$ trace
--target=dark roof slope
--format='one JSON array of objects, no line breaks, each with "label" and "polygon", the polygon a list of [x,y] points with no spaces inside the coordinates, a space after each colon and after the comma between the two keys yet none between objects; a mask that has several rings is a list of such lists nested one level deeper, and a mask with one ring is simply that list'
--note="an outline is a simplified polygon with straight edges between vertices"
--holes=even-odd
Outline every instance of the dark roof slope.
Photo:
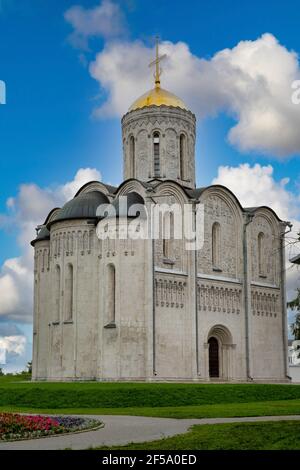
[{"label": "dark roof slope", "polygon": [[50,222],[47,227],[49,228],[52,223],[59,221],[77,219],[88,219],[97,217],[96,212],[99,205],[109,203],[107,196],[102,193],[98,191],[90,191],[92,192],[81,193],[76,196],[71,200],[66,203],[58,212],[54,218]]},{"label": "dark roof slope", "polygon": [[48,240],[50,240],[50,233],[46,226],[44,225],[43,225],[38,232],[38,233],[35,239],[31,241],[31,245],[34,246],[37,241]]},{"label": "dark roof slope", "polygon": [[[142,217],[146,216],[146,211],[139,206],[144,207],[145,203],[142,196],[136,192],[131,192],[120,196],[112,203],[114,210],[110,212],[108,210],[107,216],[108,218],[113,217],[123,217],[134,218],[139,216]],[[139,207],[133,207],[138,205]]]},{"label": "dark roof slope", "polygon": [[[47,240],[51,237],[49,230],[52,223],[59,221],[77,219],[98,219],[101,214],[97,214],[98,207],[102,204],[109,204],[110,202],[107,196],[97,189],[89,192],[82,192],[85,188],[94,183],[100,183],[97,181],[93,181],[87,183],[80,188],[73,199],[67,202],[62,209],[52,209],[37,235],[36,239],[31,242],[33,246],[36,241]],[[122,182],[118,188],[101,183],[108,191],[112,195],[117,193],[124,185],[130,181],[137,181],[147,190],[154,188],[166,182],[172,182],[181,188],[189,198],[195,199],[199,199],[204,192],[211,188],[222,188],[232,195],[243,212],[254,214],[258,209],[266,208],[271,211],[278,220],[281,221],[275,212],[270,208],[266,206],[252,207],[243,208],[234,193],[227,188],[221,185],[213,185],[199,188],[191,189],[181,185],[177,182],[172,180],[165,180],[155,179],[145,182],[132,178]],[[144,214],[130,214],[130,207],[137,204],[144,205],[144,200],[142,196],[136,192],[126,193],[127,199],[127,214],[125,205],[121,204],[119,198],[116,198],[113,203],[117,217],[132,217],[143,216]],[[108,210],[105,216],[112,217]],[[53,214],[54,210],[57,213]]]},{"label": "dark roof slope", "polygon": [[117,187],[103,183],[104,182],[94,181],[90,181],[82,186],[77,192],[74,197],[78,197],[86,187],[94,183],[99,183],[105,187],[108,191],[110,194],[114,194],[117,191],[118,187]]}]

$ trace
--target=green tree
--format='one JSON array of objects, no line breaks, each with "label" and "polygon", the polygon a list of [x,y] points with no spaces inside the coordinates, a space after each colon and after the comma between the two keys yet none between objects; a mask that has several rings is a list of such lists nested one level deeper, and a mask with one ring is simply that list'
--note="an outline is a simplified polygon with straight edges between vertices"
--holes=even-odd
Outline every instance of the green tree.
[{"label": "green tree", "polygon": [[291,330],[295,340],[300,340],[300,288],[298,288],[297,291],[297,295],[295,299],[291,301],[287,304],[290,309],[294,311],[296,311],[295,321],[291,325]]},{"label": "green tree", "polygon": [[0,376],[4,376],[4,373],[2,368],[0,368]]}]

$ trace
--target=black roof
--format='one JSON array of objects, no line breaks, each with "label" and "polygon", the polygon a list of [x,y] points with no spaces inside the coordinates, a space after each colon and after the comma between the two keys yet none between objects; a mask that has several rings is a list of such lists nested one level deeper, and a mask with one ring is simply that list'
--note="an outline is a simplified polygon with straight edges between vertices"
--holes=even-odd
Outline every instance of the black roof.
[{"label": "black roof", "polygon": [[[145,204],[144,200],[142,196],[136,192],[131,192],[120,196],[116,198],[112,204],[114,211],[107,212],[107,218],[114,217],[123,217],[134,218],[139,216],[141,217],[146,216],[146,211],[139,211],[139,207],[132,207],[137,205],[140,206],[144,206]],[[105,214],[97,214],[102,216]],[[119,198],[123,198],[124,196],[124,200]]]},{"label": "black roof", "polygon": [[[99,183],[94,181],[86,184],[80,188],[73,199],[69,201],[60,209],[52,209],[37,235],[36,239],[31,242],[32,246],[37,241],[46,240],[50,240],[50,228],[52,224],[58,221],[77,219],[96,219],[115,216],[120,217],[129,217],[146,216],[146,210],[142,213],[138,212],[134,213],[129,209],[134,205],[145,205],[143,197],[135,191],[125,194],[127,198],[126,204],[121,202],[120,196],[115,199],[112,204],[115,210],[110,213],[109,209],[101,211],[97,213],[98,206],[111,203],[106,194],[96,189],[91,191],[83,192],[91,183]],[[199,199],[203,192],[211,188],[223,188],[232,195],[243,212],[253,214],[259,209],[266,208],[272,212],[276,218],[280,221],[276,213],[270,208],[265,206],[255,207],[242,207],[236,196],[227,188],[221,185],[214,185],[192,189],[184,186],[173,180],[161,180],[155,178],[147,182],[141,181],[132,178],[122,182],[118,188],[102,183],[111,196],[115,195],[125,185],[131,180],[139,182],[146,190],[153,189],[167,181],[174,183],[184,191],[188,198]],[[294,258],[290,262],[300,264],[299,256]]]},{"label": "black roof", "polygon": [[35,242],[45,240],[50,240],[50,233],[46,226],[44,225],[43,225],[38,232],[37,236],[36,237],[32,242],[31,240],[31,245],[34,246]]},{"label": "black roof", "polygon": [[71,200],[66,203],[57,213],[55,217],[48,223],[48,229],[52,223],[59,221],[77,219],[84,219],[95,218],[97,217],[96,212],[99,205],[109,203],[107,196],[102,193],[98,191],[92,191],[90,192],[80,193],[75,197]]},{"label": "black roof", "polygon": [[104,186],[110,194],[114,194],[117,191],[118,187],[117,187],[94,180],[95,181],[90,181],[84,184],[77,192],[74,197],[76,198],[77,197],[81,194],[84,189],[94,183],[100,184]]}]

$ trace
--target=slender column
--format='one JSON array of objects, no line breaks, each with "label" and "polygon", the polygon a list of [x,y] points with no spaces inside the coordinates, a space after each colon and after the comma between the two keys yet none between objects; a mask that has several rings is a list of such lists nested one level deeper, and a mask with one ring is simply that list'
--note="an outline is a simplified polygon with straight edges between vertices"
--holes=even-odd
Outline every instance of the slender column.
[{"label": "slender column", "polygon": [[249,318],[251,310],[251,300],[250,293],[251,295],[249,275],[248,270],[249,270],[248,263],[248,249],[247,228],[253,219],[253,216],[247,215],[246,219],[244,223],[243,232],[243,252],[244,274],[244,299],[245,321],[245,343],[246,365],[246,378],[252,380],[251,368],[250,337],[250,318]]},{"label": "slender column", "polygon": [[209,343],[204,343],[204,377],[209,380]]}]

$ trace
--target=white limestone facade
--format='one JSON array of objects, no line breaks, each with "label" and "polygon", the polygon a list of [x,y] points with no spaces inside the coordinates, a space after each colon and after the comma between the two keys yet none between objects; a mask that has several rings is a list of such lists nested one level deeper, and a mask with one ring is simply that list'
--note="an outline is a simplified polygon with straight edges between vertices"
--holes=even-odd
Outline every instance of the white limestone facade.
[{"label": "white limestone facade", "polygon": [[[124,180],[131,178],[146,181],[156,178],[174,180],[189,188],[195,188],[195,139],[196,133],[195,129],[196,121],[195,117],[190,111],[176,107],[164,105],[160,106],[150,106],[128,112],[122,119],[122,129],[124,164]],[[155,158],[155,140],[160,148],[157,162]]]},{"label": "white limestone facade", "polygon": [[[35,252],[34,295],[33,380],[168,381],[247,381],[288,382],[287,343],[284,261],[284,236],[287,225],[268,207],[244,208],[228,188],[218,185],[195,189],[195,116],[187,109],[170,105],[166,99],[164,104],[144,106],[130,111],[122,118],[124,182],[117,188],[96,182],[87,183],[65,206],[50,213],[32,244]],[[120,197],[129,196],[130,204],[141,203],[148,210],[161,203],[189,206],[194,214],[201,205],[205,214],[196,230],[203,231],[205,244],[198,250],[186,250],[186,239],[123,239],[117,236],[99,239],[98,232],[119,235],[133,215],[120,209]],[[104,202],[118,208],[116,218],[100,216],[97,208]],[[141,220],[140,231],[146,222]]]}]

